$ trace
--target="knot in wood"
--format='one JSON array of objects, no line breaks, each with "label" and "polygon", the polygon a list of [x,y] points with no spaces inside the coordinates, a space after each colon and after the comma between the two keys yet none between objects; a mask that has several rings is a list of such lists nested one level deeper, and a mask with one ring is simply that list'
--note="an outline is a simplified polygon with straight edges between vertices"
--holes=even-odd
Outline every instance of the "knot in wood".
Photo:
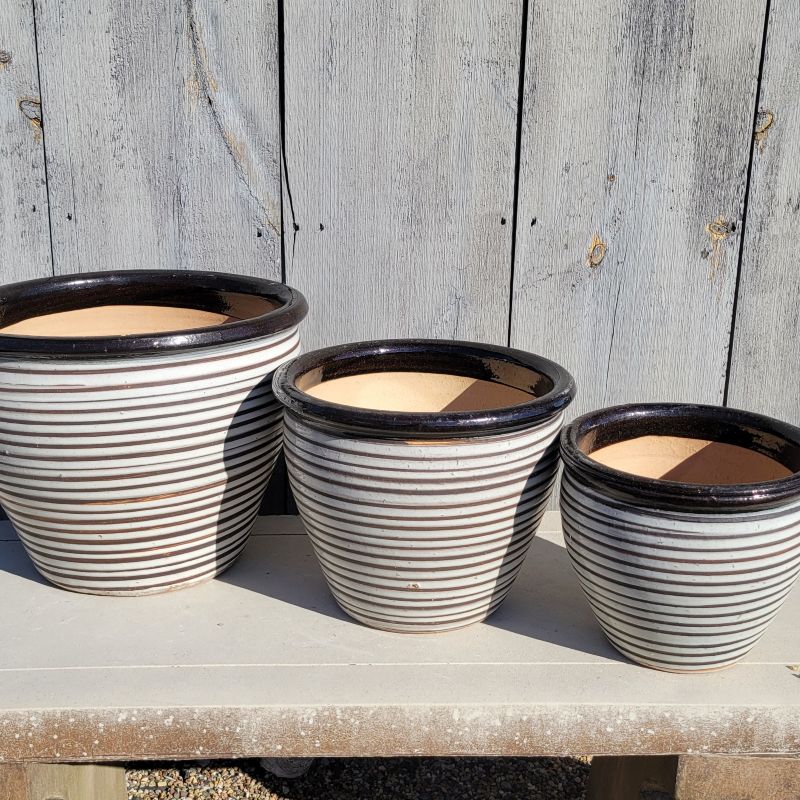
[{"label": "knot in wood", "polygon": [[601,239],[599,235],[595,233],[592,239],[587,256],[587,266],[592,269],[596,268],[600,265],[604,258],[607,250],[607,244]]}]

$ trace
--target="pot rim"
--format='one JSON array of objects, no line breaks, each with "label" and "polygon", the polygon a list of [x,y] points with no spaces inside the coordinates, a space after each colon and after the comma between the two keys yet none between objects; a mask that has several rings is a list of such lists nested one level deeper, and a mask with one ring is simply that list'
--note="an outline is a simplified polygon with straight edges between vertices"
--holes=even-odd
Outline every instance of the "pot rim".
[{"label": "pot rim", "polygon": [[[575,383],[569,372],[555,362],[537,355],[508,347],[464,341],[432,339],[388,339],[350,343],[311,351],[279,367],[273,379],[273,391],[276,397],[290,412],[316,425],[373,437],[437,439],[487,435],[521,429],[554,416],[568,405],[575,395]],[[380,371],[414,371],[462,375],[501,383],[490,369],[493,362],[497,366],[506,365],[535,373],[537,377],[528,391],[544,380],[551,386],[544,394],[520,404],[493,409],[441,412],[410,412],[377,410],[345,405],[312,397],[297,387],[297,380],[315,369],[321,370],[321,380]],[[413,370],[403,366],[403,359],[416,361]]]},{"label": "pot rim", "polygon": [[[304,296],[297,290],[278,282],[256,277],[211,271],[142,269],[70,274],[14,283],[0,287],[0,326],[45,314],[115,304],[147,304],[220,311],[225,309],[224,293],[244,294],[262,298],[278,304],[276,308],[261,314],[225,324],[157,333],[102,336],[56,337],[0,334],[0,354],[49,358],[87,358],[183,351],[238,342],[275,334],[297,325],[306,315],[308,308]],[[9,314],[9,309],[25,308],[25,314]]]},{"label": "pot rim", "polygon": [[[800,428],[779,420],[753,412],[728,407],[679,403],[640,403],[613,406],[590,412],[577,418],[563,428],[560,440],[560,448],[565,470],[575,473],[580,479],[605,496],[655,509],[664,508],[687,511],[739,510],[744,508],[777,506],[792,499],[800,499]],[[607,466],[592,459],[578,445],[588,436],[599,437],[601,442],[592,449],[645,435],[666,435],[699,438],[736,445],[772,458],[793,471],[791,475],[767,481],[733,484],[700,484],[643,477]],[[623,431],[622,435],[611,436],[611,426]]]}]

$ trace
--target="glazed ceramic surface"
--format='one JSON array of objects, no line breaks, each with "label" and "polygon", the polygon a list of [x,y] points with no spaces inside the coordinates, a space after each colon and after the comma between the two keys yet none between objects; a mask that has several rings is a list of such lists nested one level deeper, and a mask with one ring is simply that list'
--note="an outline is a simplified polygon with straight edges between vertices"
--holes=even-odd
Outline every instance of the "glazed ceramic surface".
[{"label": "glazed ceramic surface", "polygon": [[[583,589],[603,629],[614,646],[632,660],[650,667],[673,671],[711,670],[731,665],[747,653],[774,617],[800,571],[800,429],[767,417],[733,409],[690,405],[655,404],[614,407],[583,416],[565,428],[560,441],[565,468],[560,499],[566,546]],[[639,461],[617,460],[617,466],[635,465],[645,473],[659,463],[658,477],[627,472],[609,465],[615,448],[630,450],[629,441],[648,436],[637,444]],[[655,441],[649,437],[676,437],[707,442],[690,448],[688,456],[677,456],[678,441],[667,441],[657,459],[648,449]]]},{"label": "glazed ceramic surface", "polygon": [[68,314],[72,310],[103,303],[185,305],[232,321],[224,324],[177,331],[82,337],[69,336],[69,327],[51,337],[15,335],[0,329],[0,499],[37,569],[52,582],[70,590],[102,594],[140,594],[170,590],[209,578],[228,567],[243,549],[281,445],[282,410],[271,392],[271,372],[299,352],[297,325],[307,309],[302,296],[287,287],[267,281],[214,273],[146,271],[73,276],[3,287],[0,323],[5,328],[38,314]]},{"label": "glazed ceramic surface", "polygon": [[[468,343],[415,340],[363,343],[309,353],[277,371],[274,383],[277,396],[286,405],[285,450],[293,494],[332,592],[342,608],[355,619],[378,629],[405,632],[445,631],[482,620],[501,604],[518,572],[547,503],[558,465],[556,441],[565,408],[574,392],[571,376],[552,362],[518,351]],[[406,406],[402,374],[424,374],[439,373],[440,393],[461,392],[446,411],[387,411],[372,407],[354,407],[313,396],[327,381],[379,372],[396,387],[385,399],[388,406]],[[481,398],[497,396],[479,382],[483,381],[517,389],[516,404],[500,408],[469,409],[462,400],[479,386]],[[463,390],[451,377],[467,378],[472,385]],[[425,401],[412,399],[411,405],[424,406]]]}]

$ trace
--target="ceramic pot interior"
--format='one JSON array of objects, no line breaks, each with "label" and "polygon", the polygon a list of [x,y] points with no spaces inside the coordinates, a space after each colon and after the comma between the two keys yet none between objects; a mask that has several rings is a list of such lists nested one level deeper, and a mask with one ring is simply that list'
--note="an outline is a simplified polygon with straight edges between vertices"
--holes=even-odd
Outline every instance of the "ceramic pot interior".
[{"label": "ceramic pot interior", "polygon": [[183,293],[185,298],[178,296],[169,304],[148,302],[146,287],[142,289],[139,303],[107,303],[74,307],[82,301],[82,295],[77,292],[52,297],[51,310],[46,313],[35,313],[36,308],[27,308],[32,314],[0,327],[0,334],[59,338],[117,336],[160,333],[206,328],[253,318],[268,313],[279,306],[268,299],[237,292]]},{"label": "ceramic pot interior", "polygon": [[619,420],[607,426],[592,429],[577,437],[578,448],[595,462],[631,475],[652,479],[700,485],[732,485],[757,483],[785,478],[800,470],[800,446],[776,432],[729,422],[717,422],[711,417],[694,417],[689,414]]},{"label": "ceramic pot interior", "polygon": [[298,377],[296,387],[316,399],[344,406],[388,412],[423,413],[439,413],[488,410],[515,406],[532,400],[552,390],[553,381],[533,369],[499,360],[460,358],[452,353],[447,359],[436,353],[415,352],[411,353],[380,353],[313,369]]},{"label": "ceramic pot interior", "polygon": [[311,423],[350,433],[384,438],[443,439],[492,434],[526,428],[555,417],[571,402],[575,392],[574,380],[563,367],[538,355],[496,345],[469,342],[426,339],[393,339],[345,344],[308,352],[278,369],[273,380],[274,395],[290,412]]},{"label": "ceramic pot interior", "polygon": [[591,453],[591,458],[600,463],[618,470],[643,477],[699,484],[726,485],[773,480],[791,475],[792,471],[775,459],[745,448],[721,442],[673,436],[643,436],[609,445]]},{"label": "ceramic pot interior", "polygon": [[307,304],[301,293],[281,283],[250,276],[191,270],[151,270],[143,269],[63,275],[2,286],[0,293],[0,353],[47,359],[112,358],[119,354],[134,355],[182,351],[235,343],[289,332],[301,322],[307,311]]},{"label": "ceramic pot interior", "polygon": [[315,382],[306,375],[298,385],[303,391],[315,398],[346,406],[387,411],[429,413],[484,410],[512,406],[529,401],[535,396],[532,392],[512,386],[479,378],[439,372],[399,371],[369,372]]}]

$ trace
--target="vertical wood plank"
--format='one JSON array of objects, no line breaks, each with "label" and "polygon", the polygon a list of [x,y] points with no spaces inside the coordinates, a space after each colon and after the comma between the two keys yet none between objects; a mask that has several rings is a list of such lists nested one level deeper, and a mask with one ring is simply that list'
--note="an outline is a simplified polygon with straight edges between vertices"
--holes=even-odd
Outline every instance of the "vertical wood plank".
[{"label": "vertical wood plank", "polygon": [[798,5],[790,0],[772,0],[771,6],[759,99],[747,216],[745,227],[739,293],[735,325],[728,399],[728,404],[775,416],[800,425],[800,356],[797,351],[800,340],[800,273],[795,245],[800,224],[800,33],[797,17]]},{"label": "vertical wood plank", "polygon": [[579,388],[572,415],[615,403],[633,401],[693,401],[719,403],[723,397],[749,149],[765,9],[762,0],[721,8],[712,0],[674,1],[583,0],[566,5],[554,0],[536,0],[529,21],[524,99],[515,278],[512,314],[512,344],[553,357],[573,372]]},{"label": "vertical wood plank", "polygon": [[0,797],[3,800],[30,800],[28,792],[28,779],[25,765],[21,764],[0,763]]},{"label": "vertical wood plank", "polygon": [[123,766],[100,764],[82,764],[78,765],[37,763],[27,765],[29,800],[126,800],[128,795],[126,785],[125,770]]},{"label": "vertical wood plank", "polygon": [[673,797],[676,774],[679,762],[679,756],[596,756],[592,760],[586,794],[587,800],[641,800],[645,798],[652,800],[665,800]]},{"label": "vertical wood plank", "polygon": [[33,0],[5,0],[0,17],[0,283],[46,276],[52,274],[41,110],[34,28]]},{"label": "vertical wood plank", "polygon": [[423,336],[472,339],[505,343],[507,334],[521,14],[521,0],[484,3],[455,0],[377,3],[294,0],[285,7],[286,242],[287,280],[307,294],[311,310],[303,335],[307,348],[376,337]]},{"label": "vertical wood plank", "polygon": [[149,0],[122,4],[109,0],[84,5],[62,0],[36,0],[42,90],[48,121],[47,157],[56,273],[145,267],[210,269],[275,277],[280,276],[280,130],[278,109],[277,0]]}]

